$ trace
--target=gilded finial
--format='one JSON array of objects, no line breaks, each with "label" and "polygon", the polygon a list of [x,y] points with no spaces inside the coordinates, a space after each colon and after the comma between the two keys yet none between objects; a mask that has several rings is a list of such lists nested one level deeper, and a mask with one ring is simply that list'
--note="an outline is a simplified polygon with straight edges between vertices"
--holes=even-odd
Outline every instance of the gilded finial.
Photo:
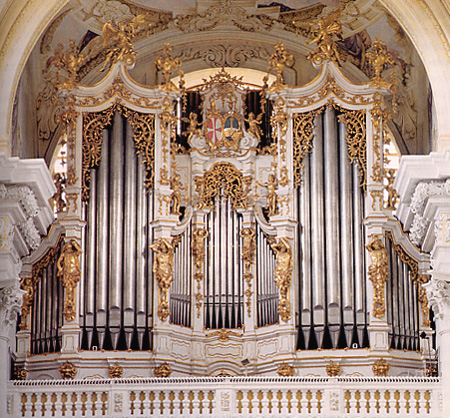
[{"label": "gilded finial", "polygon": [[169,43],[165,43],[163,49],[162,55],[155,60],[155,64],[158,70],[162,71],[163,78],[163,82],[161,88],[167,91],[177,91],[178,89],[170,80],[170,76],[173,74],[174,70],[179,69],[181,65],[181,62],[179,58],[174,58],[171,53],[172,48]]},{"label": "gilded finial", "polygon": [[283,72],[285,67],[293,65],[293,55],[288,54],[287,50],[284,44],[280,40],[274,47],[275,50],[271,57],[269,61],[268,72],[274,69],[276,73],[276,78],[275,82],[271,85],[270,90],[273,91],[281,89],[284,85]]}]

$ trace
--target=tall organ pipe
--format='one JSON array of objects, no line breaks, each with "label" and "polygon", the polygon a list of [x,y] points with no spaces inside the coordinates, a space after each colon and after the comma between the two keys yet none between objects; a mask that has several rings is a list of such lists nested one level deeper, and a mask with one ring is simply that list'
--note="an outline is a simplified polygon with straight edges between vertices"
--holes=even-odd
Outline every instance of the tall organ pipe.
[{"label": "tall organ pipe", "polygon": [[[340,251],[339,228],[339,220],[340,216],[339,209],[339,167],[337,130],[335,114],[333,109],[327,107],[324,116],[324,168],[325,166],[324,187],[325,216],[326,222],[325,226],[326,262],[327,300],[327,320],[331,336],[333,348],[336,348],[338,342],[340,325],[341,321],[340,314]],[[343,212],[342,217],[348,216]]]},{"label": "tall organ pipe", "polygon": [[339,122],[339,149],[340,169],[339,173],[340,185],[340,211],[341,215],[340,220],[341,237],[340,244],[340,249],[342,280],[342,301],[343,323],[347,342],[347,346],[351,346],[354,324],[354,312],[353,295],[354,277],[353,262],[352,258],[354,253],[352,234],[352,221],[353,217],[352,196],[352,166],[348,159],[348,153],[346,139],[346,128],[344,122]]},{"label": "tall organ pipe", "polygon": [[110,176],[110,231],[111,231],[109,244],[110,258],[109,291],[109,316],[108,321],[111,337],[113,349],[116,349],[121,325],[122,291],[123,259],[123,217],[124,183],[123,175],[124,165],[123,134],[124,136],[122,116],[117,110],[114,116],[114,123],[111,138],[110,161],[111,165]]},{"label": "tall organ pipe", "polygon": [[108,131],[104,129],[103,136],[101,159],[102,162],[98,170],[97,193],[97,251],[96,298],[96,317],[99,345],[102,348],[107,324],[107,305],[108,283],[109,270],[108,266],[109,216],[109,166],[108,162],[109,154],[109,138]]},{"label": "tall organ pipe", "polygon": [[132,130],[130,124],[127,122],[125,131],[126,135],[125,140],[125,159],[124,168],[125,180],[124,221],[123,278],[123,323],[125,330],[127,345],[130,348],[133,331],[133,326],[135,321],[134,312],[135,308],[136,258],[136,219],[139,215],[136,212],[136,187],[137,169],[136,167],[137,159],[132,138]]},{"label": "tall organ pipe", "polygon": [[324,234],[324,201],[323,184],[324,180],[323,175],[323,139],[322,114],[316,118],[314,143],[311,158],[311,231],[312,253],[312,278],[314,287],[313,290],[313,312],[314,330],[318,345],[322,347],[322,342],[324,334],[325,320],[325,291],[326,287],[325,276],[325,256],[324,251],[325,247]]}]

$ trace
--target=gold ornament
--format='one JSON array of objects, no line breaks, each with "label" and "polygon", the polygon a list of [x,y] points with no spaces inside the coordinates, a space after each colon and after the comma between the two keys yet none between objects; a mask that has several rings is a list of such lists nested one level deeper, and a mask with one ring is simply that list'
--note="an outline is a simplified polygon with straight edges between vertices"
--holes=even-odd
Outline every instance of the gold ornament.
[{"label": "gold ornament", "polygon": [[109,374],[110,378],[114,379],[121,378],[123,375],[123,370],[124,372],[122,365],[121,367],[117,361],[114,366],[109,367]]},{"label": "gold ornament", "polygon": [[295,372],[295,370],[293,366],[287,364],[287,363],[283,363],[278,367],[277,372],[279,376],[288,377],[294,376]]},{"label": "gold ornament", "polygon": [[77,373],[77,369],[70,361],[66,361],[59,369],[62,379],[66,380],[69,379],[74,379]]},{"label": "gold ornament", "polygon": [[57,262],[58,273],[57,274],[65,289],[65,303],[63,313],[66,320],[70,322],[75,319],[76,311],[76,296],[75,289],[81,277],[81,271],[79,261],[79,257],[83,252],[79,244],[74,240],[71,241],[64,244],[62,252]]},{"label": "gold ornament", "polygon": [[175,69],[180,68],[181,62],[179,58],[174,58],[171,54],[172,47],[167,43],[165,43],[163,49],[162,55],[155,60],[155,64],[158,70],[162,70],[163,79],[163,83],[161,89],[168,91],[178,91],[179,89],[170,81],[170,77]]},{"label": "gold ornament", "polygon": [[206,229],[202,228],[198,228],[193,231],[193,237],[191,243],[191,249],[195,262],[195,266],[196,270],[193,278],[197,281],[198,287],[196,297],[197,317],[200,317],[200,313],[202,302],[203,296],[201,292],[201,283],[204,277],[203,268],[204,263],[205,259],[205,245],[204,240],[208,237],[209,233]]},{"label": "gold ornament", "polygon": [[198,177],[194,178],[196,189],[199,196],[197,207],[199,209],[213,209],[213,199],[217,196],[230,198],[233,209],[247,209],[249,204],[248,199],[250,176],[244,178],[241,172],[232,164],[228,162],[218,162],[213,165],[210,170],[206,171],[203,177]]},{"label": "gold ornament", "polygon": [[385,178],[386,178],[388,182],[386,186],[386,189],[388,194],[388,198],[386,208],[387,209],[391,210],[395,210],[397,201],[399,196],[393,186],[393,184],[395,180],[395,174],[396,170],[394,169],[388,169],[386,170],[385,171]]},{"label": "gold ornament", "polygon": [[202,136],[202,132],[201,128],[198,127],[202,125],[202,124],[198,122],[198,116],[195,112],[191,112],[189,116],[189,118],[182,118],[182,122],[189,123],[189,125],[186,132],[185,130],[182,134],[186,136],[187,134],[187,142],[190,143],[191,138],[195,135],[197,135]]},{"label": "gold ornament", "polygon": [[381,360],[376,361],[372,368],[374,375],[378,377],[384,377],[388,376],[389,371],[390,367],[388,363],[383,359],[379,359]]},{"label": "gold ornament", "polygon": [[149,247],[155,252],[153,268],[154,277],[158,284],[159,288],[159,297],[158,316],[164,322],[170,314],[169,307],[169,294],[168,294],[171,283],[173,280],[173,265],[174,247],[172,242],[167,238],[158,238],[156,242]]},{"label": "gold ornament", "polygon": [[22,367],[21,366],[17,366],[15,370],[15,378],[18,380],[26,380],[27,374],[27,370],[26,370]]},{"label": "gold ornament", "polygon": [[292,274],[294,265],[292,257],[292,251],[288,239],[285,237],[280,237],[277,243],[276,238],[272,238],[269,243],[276,256],[276,265],[274,273],[275,278],[275,282],[279,289],[280,293],[278,312],[283,321],[288,321],[291,315],[290,308],[290,286],[292,278]]},{"label": "gold ornament", "polygon": [[294,187],[300,187],[301,183],[302,173],[304,165],[303,164],[303,158],[312,151],[312,143],[314,135],[314,119],[316,115],[316,112],[310,112],[306,113],[293,115],[293,158],[294,180]]},{"label": "gold ornament", "polygon": [[267,183],[261,183],[257,182],[257,184],[263,187],[267,188],[267,204],[265,208],[263,208],[267,211],[266,213],[269,218],[279,214],[279,201],[277,191],[278,182],[274,174],[269,174]]},{"label": "gold ornament", "polygon": [[249,125],[247,132],[254,136],[258,141],[258,143],[260,142],[261,138],[261,130],[259,126],[262,122],[261,118],[262,120],[263,113],[260,113],[256,118],[253,112],[249,112],[248,119],[243,118]]},{"label": "gold ornament", "polygon": [[422,314],[422,326],[425,327],[429,327],[431,326],[430,315],[430,311],[429,302],[426,294],[426,290],[419,284],[418,285],[419,287],[418,300],[421,306]]},{"label": "gold ornament", "polygon": [[53,201],[56,208],[56,212],[59,213],[64,212],[67,206],[65,200],[64,201],[63,196],[65,193],[65,188],[66,180],[64,174],[60,173],[55,173],[53,177],[54,183],[55,183],[56,191],[54,195],[53,196]]},{"label": "gold ornament", "polygon": [[103,67],[99,70],[103,72],[109,63],[112,65],[120,61],[129,66],[135,64],[136,53],[132,44],[131,41],[136,34],[136,30],[142,25],[144,24],[146,15],[141,13],[140,15],[136,16],[129,22],[119,22],[115,28],[111,20],[105,23],[102,30],[103,42],[102,48],[106,53],[106,58]]},{"label": "gold ornament", "polygon": [[372,45],[372,50],[366,51],[366,57],[373,68],[374,74],[373,78],[371,80],[370,84],[379,87],[384,87],[388,88],[392,85],[382,77],[382,71],[385,69],[386,65],[393,65],[395,62],[390,52],[386,49],[386,44],[376,37]]},{"label": "gold ornament", "polygon": [[332,377],[336,377],[340,375],[341,371],[341,367],[338,362],[334,362],[330,360],[330,362],[326,367],[326,372],[328,376]]},{"label": "gold ornament", "polygon": [[170,377],[172,370],[171,366],[167,363],[164,363],[154,369],[154,375],[157,377]]},{"label": "gold ornament", "polygon": [[172,193],[170,198],[171,204],[171,214],[179,216],[183,214],[180,212],[181,198],[181,194],[180,189],[185,189],[181,186],[180,175],[176,173],[174,173],[170,179],[170,186],[172,190]]},{"label": "gold ornament", "polygon": [[274,46],[275,51],[270,58],[269,62],[268,73],[274,68],[276,75],[276,79],[270,87],[269,91],[278,91],[284,88],[284,84],[283,73],[285,67],[293,65],[293,55],[287,53],[287,49],[281,41]]},{"label": "gold ornament", "polygon": [[310,28],[309,38],[312,38],[308,45],[315,43],[317,44],[317,48],[307,56],[307,59],[316,65],[321,65],[325,60],[334,61],[341,65],[343,64],[338,47],[334,39],[337,38],[341,41],[343,39],[342,34],[342,27],[340,22],[341,12],[339,10],[331,13],[323,19],[319,19],[316,28]]},{"label": "gold ornament", "polygon": [[345,124],[346,128],[346,139],[348,150],[348,157],[351,163],[356,162],[359,169],[360,185],[366,193],[367,183],[367,177],[366,170],[367,172],[366,127],[366,114],[364,110],[352,111],[344,110],[343,114],[339,116],[339,120]]},{"label": "gold ornament", "polygon": [[251,297],[253,293],[252,290],[252,278],[253,280],[252,266],[254,262],[256,247],[255,241],[256,233],[254,229],[247,227],[240,230],[240,235],[243,239],[241,258],[244,264],[244,279],[247,284],[247,288],[244,293],[247,297],[247,307],[248,315],[250,318],[251,312]]},{"label": "gold ornament", "polygon": [[59,81],[60,77],[60,70],[62,69],[66,72],[66,77],[64,77],[62,82],[58,82],[57,84],[60,89],[65,89],[69,90],[75,87],[77,83],[78,71],[83,64],[85,57],[79,50],[74,41],[70,39],[69,43],[69,47],[64,53],[64,48],[62,44],[54,51],[54,59],[52,63],[58,70],[56,77]]},{"label": "gold ornament", "polygon": [[373,298],[373,316],[377,318],[383,318],[385,314],[385,284],[388,280],[388,255],[385,246],[378,237],[374,237],[366,246],[366,247],[370,254],[373,263],[369,267],[369,279],[373,284],[374,293]]},{"label": "gold ornament", "polygon": [[241,334],[234,332],[230,330],[225,330],[227,329],[223,328],[219,330],[211,333],[206,336],[209,337],[218,336],[219,341],[224,342],[228,341],[230,338],[230,336],[241,337],[243,336],[242,332]]}]

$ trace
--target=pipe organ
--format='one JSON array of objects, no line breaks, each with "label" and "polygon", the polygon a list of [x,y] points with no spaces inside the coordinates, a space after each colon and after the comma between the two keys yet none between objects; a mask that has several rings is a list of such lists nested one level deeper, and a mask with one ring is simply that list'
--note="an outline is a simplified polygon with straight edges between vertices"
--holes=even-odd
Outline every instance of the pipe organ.
[{"label": "pipe organ", "polygon": [[[232,373],[274,373],[286,362],[301,374],[313,367],[313,373],[323,373],[330,358],[360,374],[370,372],[370,357],[385,356],[398,374],[406,367],[420,369],[423,365],[420,350],[419,332],[432,333],[428,304],[421,285],[426,282],[426,257],[406,239],[384,200],[392,190],[384,186],[384,142],[387,137],[388,109],[385,102],[389,94],[386,83],[350,84],[333,60],[316,60],[320,73],[310,84],[298,87],[285,86],[281,72],[289,58],[285,48],[279,45],[270,62],[277,75],[268,83],[250,87],[223,69],[186,91],[170,82],[171,72],[181,64],[165,50],[157,62],[163,73],[163,85],[148,88],[134,83],[122,61],[115,63],[102,81],[93,87],[78,85],[69,91],[65,119],[68,133],[69,157],[66,191],[67,210],[57,219],[67,238],[80,245],[82,254],[72,253],[73,272],[57,271],[51,263],[32,280],[23,279],[31,291],[22,317],[31,319],[21,332],[22,341],[31,336],[32,353],[76,353],[81,378],[89,375],[87,362],[96,362],[99,369],[107,367],[112,349],[118,352],[129,375],[140,375],[167,362],[178,375]],[[388,350],[403,349],[412,353],[401,365]],[[63,315],[69,295],[77,310],[74,318]],[[59,245],[55,257],[69,257]],[[38,360],[31,367],[38,378]]]}]

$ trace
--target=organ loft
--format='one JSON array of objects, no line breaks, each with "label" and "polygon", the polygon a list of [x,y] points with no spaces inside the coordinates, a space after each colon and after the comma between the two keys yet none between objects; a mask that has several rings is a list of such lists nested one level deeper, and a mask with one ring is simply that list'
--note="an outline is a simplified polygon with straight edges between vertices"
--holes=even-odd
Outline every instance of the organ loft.
[{"label": "organ loft", "polygon": [[[448,242],[448,224],[436,226],[426,219],[442,212],[434,207],[448,191],[442,176],[446,166],[441,159],[421,165],[399,154],[412,152],[412,114],[424,120],[413,128],[431,134],[424,121],[434,115],[425,108],[426,94],[416,94],[414,106],[407,107],[408,77],[427,81],[419,56],[410,54],[410,63],[390,47],[394,35],[384,40],[371,35],[393,19],[382,10],[367,8],[329,10],[329,6],[309,4],[301,11],[254,1],[196,1],[196,13],[185,14],[92,0],[96,7],[67,10],[66,18],[82,22],[83,36],[58,44],[60,22],[42,38],[43,86],[37,95],[36,126],[40,136],[35,151],[49,162],[51,176],[38,165],[7,159],[12,175],[27,171],[43,177],[41,190],[26,176],[0,184],[0,196],[16,205],[10,214],[18,223],[16,230],[1,224],[21,253],[20,280],[7,298],[17,295],[15,344],[10,350],[9,416],[21,416],[97,416],[163,416],[191,413],[235,417],[243,411],[282,409],[321,417],[320,411],[372,411],[381,408],[433,413],[439,409],[438,382],[443,336],[435,331],[443,310],[432,312],[431,304],[445,289],[435,287],[432,275],[433,239]],[[210,34],[228,45],[199,49]],[[420,169],[441,183],[421,184]],[[35,63],[30,61],[26,79],[32,79]],[[183,44],[175,35],[181,30],[187,36]],[[397,26],[395,46],[403,45]],[[426,137],[413,152],[427,148]],[[357,22],[368,27],[356,33]],[[22,146],[16,131],[16,152]]]},{"label": "organ loft", "polygon": [[[320,73],[308,86],[287,86],[282,72],[294,59],[282,42],[276,44],[268,63],[268,71],[253,83],[225,68],[186,83],[179,59],[173,57],[168,43],[155,62],[162,75],[161,85],[150,87],[134,83],[127,70],[135,57],[124,48],[111,51],[109,70],[95,87],[75,83],[68,67],[59,92],[64,101],[68,155],[65,188],[56,197],[58,220],[47,239],[53,245],[32,263],[31,276],[22,278],[23,288],[34,290],[22,309],[17,362],[26,365],[29,376],[59,376],[59,363],[27,362],[26,352],[37,355],[68,350],[77,354],[72,362],[79,376],[89,376],[88,364],[95,364],[97,374],[107,373],[112,353],[132,375],[152,375],[164,365],[175,375],[272,374],[283,371],[303,375],[325,370],[330,361],[342,366],[351,361],[353,373],[363,375],[372,369],[374,354],[384,361],[388,356],[392,370],[423,369],[419,333],[431,333],[428,307],[419,299],[427,277],[420,273],[417,262],[406,256],[401,241],[412,252],[416,251],[393,224],[388,203],[397,198],[383,179],[385,146],[389,138],[386,126],[394,86],[380,75],[380,70],[390,57],[381,40],[373,54],[374,78],[363,86],[350,83],[340,72],[338,52],[326,46],[336,28],[332,25],[316,38],[317,48],[309,57]],[[404,349],[410,354],[399,361],[389,355],[389,348]],[[59,61],[71,64],[66,52]]]}]

